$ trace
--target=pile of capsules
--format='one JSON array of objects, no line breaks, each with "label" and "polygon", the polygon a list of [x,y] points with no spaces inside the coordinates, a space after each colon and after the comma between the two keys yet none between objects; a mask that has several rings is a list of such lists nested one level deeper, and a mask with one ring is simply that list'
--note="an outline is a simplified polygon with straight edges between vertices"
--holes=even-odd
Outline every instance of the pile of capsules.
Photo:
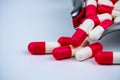
[{"label": "pile of capsules", "polygon": [[[83,61],[92,57],[94,57],[96,62],[99,64],[120,64],[120,55],[118,52],[104,51],[103,52],[103,47],[101,43],[100,42],[96,42],[101,36],[107,28],[111,26],[112,24],[120,22],[120,0],[86,0],[85,5],[83,5],[81,12],[78,14],[80,15],[76,17],[78,18],[73,18],[73,24],[76,30],[74,34],[70,37],[67,37],[63,36],[58,39],[58,41],[54,42],[42,42],[44,41],[38,42],[30,42],[28,46],[28,50],[31,54],[35,55],[39,55],[43,54],[52,53],[53,57],[57,60],[60,60],[70,58],[74,56],[79,61]],[[95,40],[95,43],[89,44],[89,43],[86,38],[87,38],[94,42]]]}]

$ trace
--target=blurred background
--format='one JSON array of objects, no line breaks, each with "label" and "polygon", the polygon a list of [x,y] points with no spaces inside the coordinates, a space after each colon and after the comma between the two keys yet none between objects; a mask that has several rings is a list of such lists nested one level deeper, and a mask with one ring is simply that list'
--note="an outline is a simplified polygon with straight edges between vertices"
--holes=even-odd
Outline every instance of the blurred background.
[{"label": "blurred background", "polygon": [[[77,79],[86,80],[119,80],[120,78],[119,73],[120,75],[120,66],[118,65],[98,65],[94,60],[94,58],[81,62],[76,61],[74,58],[57,61],[51,56],[53,55],[40,55],[36,56],[30,55],[28,51],[27,50],[27,46],[29,42],[34,41],[57,41],[57,39],[61,36],[71,36],[74,32],[75,31],[73,27],[72,21],[71,14],[70,14],[73,8],[72,1],[73,0],[0,0],[0,80],[41,80],[39,79],[48,80],[74,80],[72,79],[79,80]],[[120,51],[120,38],[119,36],[120,32],[115,32],[106,36],[102,39],[100,41],[104,46],[104,50],[119,51]]]}]

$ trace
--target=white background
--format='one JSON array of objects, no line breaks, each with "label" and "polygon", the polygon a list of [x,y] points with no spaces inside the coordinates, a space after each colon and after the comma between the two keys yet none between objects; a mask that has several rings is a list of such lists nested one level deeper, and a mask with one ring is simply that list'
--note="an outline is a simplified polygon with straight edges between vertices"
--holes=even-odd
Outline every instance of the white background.
[{"label": "white background", "polygon": [[[51,56],[53,55],[39,55],[35,56],[31,55],[30,54],[27,50],[27,46],[29,42],[34,41],[57,41],[57,39],[61,36],[71,36],[74,32],[75,30],[73,29],[71,17],[70,13],[73,9],[72,5],[71,0],[0,0],[0,80],[120,80],[120,66],[118,65],[99,65],[95,62],[94,58],[81,62],[76,61],[74,58],[66,59],[65,60],[57,61]],[[116,33],[115,33],[105,36],[101,41],[104,46],[104,50],[107,50],[120,51],[120,40],[119,36],[120,32]]]}]

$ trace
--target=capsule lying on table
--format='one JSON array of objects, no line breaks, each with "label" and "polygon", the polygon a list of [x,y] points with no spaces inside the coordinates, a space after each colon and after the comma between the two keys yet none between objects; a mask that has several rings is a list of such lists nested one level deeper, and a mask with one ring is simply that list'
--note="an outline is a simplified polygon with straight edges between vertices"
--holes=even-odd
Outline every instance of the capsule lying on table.
[{"label": "capsule lying on table", "polygon": [[98,52],[95,56],[95,61],[99,64],[106,64],[104,65],[110,64],[108,65],[116,64],[120,64],[120,52],[111,52],[107,51],[105,52]]}]

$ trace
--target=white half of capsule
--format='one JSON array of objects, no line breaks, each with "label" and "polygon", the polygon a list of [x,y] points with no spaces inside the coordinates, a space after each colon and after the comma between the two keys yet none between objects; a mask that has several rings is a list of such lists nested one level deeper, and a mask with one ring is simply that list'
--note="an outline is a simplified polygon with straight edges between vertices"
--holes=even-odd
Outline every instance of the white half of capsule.
[{"label": "white half of capsule", "polygon": [[91,5],[97,6],[97,4],[96,0],[87,0],[86,5],[86,6]]},{"label": "white half of capsule", "polygon": [[98,5],[104,5],[113,6],[113,3],[109,0],[98,0]]},{"label": "white half of capsule", "polygon": [[88,34],[93,28],[94,26],[94,21],[90,19],[87,19],[78,27],[83,30]]},{"label": "white half of capsule", "polygon": [[105,20],[105,19],[109,19],[112,20],[112,16],[110,14],[106,13],[98,15],[98,17],[100,21],[101,22]]},{"label": "white half of capsule", "polygon": [[113,64],[120,64],[120,52],[113,52]]},{"label": "white half of capsule", "polygon": [[91,57],[92,57],[92,52],[91,48],[87,46],[88,47],[85,47],[79,50],[75,53],[75,57],[78,61],[82,61]]},{"label": "white half of capsule", "polygon": [[45,45],[46,49],[45,47],[45,52],[48,53],[52,53],[53,49],[57,47],[60,47],[61,46],[60,43],[56,42],[46,42]]},{"label": "white half of capsule", "polygon": [[120,16],[120,10],[113,9],[113,10],[111,14],[113,18]]},{"label": "white half of capsule", "polygon": [[89,33],[89,37],[91,41],[95,41],[99,39],[102,35],[105,30],[104,31],[103,27],[98,25],[99,26],[97,26]]},{"label": "white half of capsule", "polygon": [[119,0],[114,4],[114,8],[118,10],[120,10],[120,0]]},{"label": "white half of capsule", "polygon": [[120,16],[119,16],[114,19],[114,23],[116,23],[120,22]]}]

